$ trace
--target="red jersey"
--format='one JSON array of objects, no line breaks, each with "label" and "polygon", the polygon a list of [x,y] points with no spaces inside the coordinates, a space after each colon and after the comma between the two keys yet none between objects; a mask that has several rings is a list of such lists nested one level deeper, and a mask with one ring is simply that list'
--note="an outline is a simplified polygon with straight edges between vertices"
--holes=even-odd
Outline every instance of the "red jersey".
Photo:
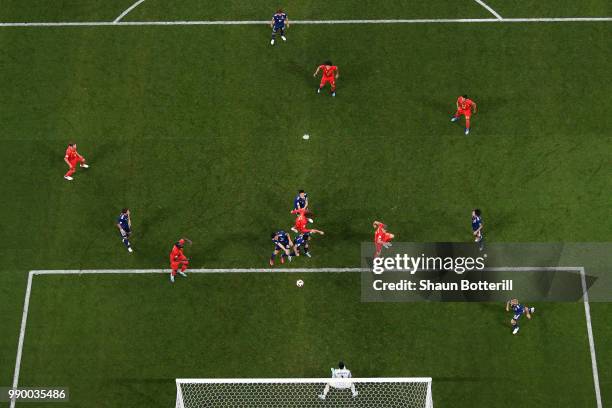
[{"label": "red jersey", "polygon": [[338,69],[337,66],[333,66],[321,65],[319,67],[323,72],[323,77],[326,78],[333,78],[335,73],[337,70]]},{"label": "red jersey", "polygon": [[471,111],[472,108],[475,104],[471,99],[460,96],[457,100],[457,104],[459,108],[460,109],[466,111]]},{"label": "red jersey", "polygon": [[185,260],[186,260],[186,258],[183,252],[183,249],[178,247],[175,245],[172,250],[170,254],[170,262],[173,263],[179,262]]},{"label": "red jersey", "polygon": [[385,227],[387,226],[381,223],[380,225],[379,223],[375,232],[374,238],[375,242],[379,242],[379,238],[383,237],[386,233]]},{"label": "red jersey", "polygon": [[76,150],[77,149],[70,146],[69,146],[66,151],[65,156],[66,159],[71,162],[76,160],[79,156],[79,155]]},{"label": "red jersey", "polygon": [[310,231],[306,228],[308,221],[308,220],[305,214],[306,214],[307,210],[304,208],[300,209],[296,209],[290,212],[293,214],[298,214],[297,218],[296,218],[294,227],[301,233],[308,232]]}]

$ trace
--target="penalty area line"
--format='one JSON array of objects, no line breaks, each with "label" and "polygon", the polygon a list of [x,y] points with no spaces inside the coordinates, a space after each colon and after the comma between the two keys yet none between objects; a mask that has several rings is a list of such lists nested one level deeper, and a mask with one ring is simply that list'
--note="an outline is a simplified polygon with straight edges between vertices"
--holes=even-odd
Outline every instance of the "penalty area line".
[{"label": "penalty area line", "polygon": [[[352,273],[370,271],[366,268],[284,268],[215,268],[187,269],[188,273],[202,274],[221,273],[348,273]],[[89,270],[33,270],[29,272],[35,275],[72,275],[95,274],[155,274],[170,273],[171,269],[91,269]]]},{"label": "penalty area line", "polygon": [[[454,19],[390,19],[368,20],[292,20],[292,24],[305,25],[327,25],[354,24],[434,24],[457,23],[533,23],[596,22],[612,22],[612,17],[573,17],[529,18],[499,18],[476,18]],[[125,16],[119,16],[115,21],[71,22],[10,22],[0,23],[0,28],[17,27],[93,27],[110,26],[114,27],[123,26],[175,26],[240,25],[267,25],[270,21],[241,20],[163,21],[120,21]]]},{"label": "penalty area line", "polygon": [[138,0],[129,7],[114,20],[113,23],[118,23],[128,14],[145,1],[146,0]]},{"label": "penalty area line", "polygon": [[492,8],[483,1],[481,0],[476,0],[474,1],[483,7],[492,14],[499,20],[503,20],[502,16],[498,13]]},{"label": "penalty area line", "polygon": [[[156,274],[169,273],[170,269],[136,269],[132,270],[106,269],[92,269],[88,270],[33,270],[29,271],[24,301],[13,380],[13,388],[17,388],[19,384],[19,378],[25,338],[33,280],[35,275],[74,275],[107,274]],[[583,292],[583,300],[592,368],[593,378],[597,408],[603,408],[595,349],[595,344],[592,326],[585,267],[496,267],[485,269],[491,271],[514,271],[518,272],[525,271],[573,271],[580,272]],[[256,272],[271,273],[326,273],[353,273],[371,271],[367,268],[280,268],[276,269],[270,268],[224,268],[211,269],[190,269],[190,273],[202,274],[213,273],[252,273]],[[10,403],[10,408],[16,407],[14,398]]]},{"label": "penalty area line", "polygon": [[584,267],[580,267],[580,271],[583,293],[583,299],[585,314],[589,346],[591,358],[593,379],[594,384],[597,408],[603,408],[603,405],[601,395],[599,379],[597,363],[594,340],[591,318],[588,291],[586,280],[586,275]]}]

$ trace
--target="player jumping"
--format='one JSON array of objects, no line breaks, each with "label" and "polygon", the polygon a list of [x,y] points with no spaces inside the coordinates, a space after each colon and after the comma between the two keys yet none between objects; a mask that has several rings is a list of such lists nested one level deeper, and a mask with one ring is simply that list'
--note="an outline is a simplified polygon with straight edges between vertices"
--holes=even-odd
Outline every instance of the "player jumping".
[{"label": "player jumping", "polygon": [[64,160],[69,167],[68,172],[64,176],[65,180],[72,181],[73,179],[72,175],[76,172],[76,165],[80,163],[80,167],[84,168],[88,168],[90,166],[86,162],[85,158],[77,152],[77,145],[74,143],[69,143],[65,155]]},{"label": "player jumping", "polygon": [[131,225],[130,210],[127,208],[123,208],[117,220],[117,226],[122,237],[122,241],[130,253],[133,252],[129,239],[131,232]]},{"label": "player jumping", "polygon": [[274,46],[277,32],[280,32],[281,37],[283,41],[286,41],[287,39],[285,35],[285,30],[289,27],[289,23],[286,12],[285,14],[282,9],[278,9],[275,14],[274,14],[270,25],[272,29],[272,36],[270,44]]},{"label": "player jumping", "polygon": [[483,222],[481,217],[481,213],[480,209],[474,209],[472,212],[471,222],[472,226],[472,232],[474,237],[474,241],[479,244],[479,249],[481,252],[484,248]]},{"label": "player jumping", "polygon": [[299,190],[298,195],[295,197],[294,202],[294,210],[303,209],[307,208],[308,206],[308,194],[303,190]]},{"label": "player jumping", "polygon": [[390,241],[394,238],[394,234],[387,232],[386,225],[378,221],[374,221],[373,226],[376,230],[374,236],[374,241],[376,250],[374,256],[376,258],[380,256],[383,247],[388,249],[392,245]]},{"label": "player jumping", "polygon": [[514,313],[512,320],[511,318],[512,333],[513,335],[517,334],[519,330],[519,326],[518,322],[521,316],[525,314],[528,319],[531,319],[531,315],[535,312],[535,307],[529,307],[525,305],[520,304],[516,298],[513,298],[506,303],[506,312],[510,311],[511,308]]},{"label": "player jumping", "polygon": [[[271,239],[275,246],[272,254],[269,261],[270,266],[274,266],[275,259],[279,252],[283,252],[281,255],[281,264],[283,264],[286,256],[291,263],[292,258],[291,253],[291,248],[293,247],[293,243],[290,236],[284,230],[280,230],[271,234]],[[299,253],[295,255],[299,256]]]},{"label": "player jumping", "polygon": [[[466,125],[465,130],[465,135],[468,135],[470,132],[470,121],[472,113],[477,114],[477,107],[476,103],[469,99],[467,95],[463,95],[458,97],[456,104],[457,110],[453,117],[451,118],[451,122],[455,122],[458,121],[460,116],[463,115],[465,116]],[[471,111],[473,107],[473,112]]]},{"label": "player jumping", "polygon": [[320,93],[324,86],[328,83],[330,83],[331,89],[331,95],[335,97],[336,95],[336,80],[339,76],[339,71],[337,66],[332,65],[332,61],[327,61],[323,64],[318,66],[313,76],[316,77],[321,69],[323,73],[319,88],[317,89],[317,93]]},{"label": "player jumping", "polygon": [[304,208],[299,209],[291,210],[291,214],[297,214],[294,226],[290,229],[297,233],[301,233],[312,232],[312,229],[305,228],[308,222],[312,223],[314,222],[311,217],[312,213],[308,209]]},{"label": "player jumping", "polygon": [[353,397],[357,397],[358,393],[353,382],[349,380],[352,376],[351,372],[346,368],[344,363],[341,360],[338,365],[339,369],[331,368],[332,378],[348,379],[345,381],[335,381],[327,384],[324,389],[322,394],[318,395],[320,399],[325,400],[331,388],[338,389],[350,389]]},{"label": "player jumping", "polygon": [[316,233],[324,235],[324,232],[316,229],[311,229],[310,232],[301,233],[296,236],[294,240],[294,251],[296,255],[300,255],[300,248],[305,256],[311,257],[309,250],[309,240],[311,239],[311,235]]},{"label": "player jumping", "polygon": [[177,272],[183,277],[187,277],[185,271],[189,264],[189,260],[184,254],[183,249],[186,241],[192,242],[187,239],[183,238],[176,242],[171,251],[170,256],[170,269],[171,267],[170,281],[174,283]]}]

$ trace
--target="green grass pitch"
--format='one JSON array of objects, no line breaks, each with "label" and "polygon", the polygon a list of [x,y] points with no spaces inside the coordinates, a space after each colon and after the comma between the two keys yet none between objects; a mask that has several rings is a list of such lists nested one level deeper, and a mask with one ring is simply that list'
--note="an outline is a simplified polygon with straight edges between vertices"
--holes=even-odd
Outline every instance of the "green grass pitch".
[{"label": "green grass pitch", "polygon": [[[269,232],[290,226],[289,208],[298,187],[309,192],[317,224],[327,235],[314,238],[312,259],[298,259],[292,267],[359,267],[361,242],[371,240],[371,220],[383,219],[402,241],[468,241],[470,211],[475,205],[483,209],[490,242],[608,242],[612,228],[610,157],[612,150],[610,47],[612,22],[566,22],[562,23],[476,23],[365,25],[293,25],[286,42],[271,48],[267,26],[0,27],[0,151],[3,225],[0,229],[0,387],[12,384],[27,274],[32,269],[111,269],[166,268],[171,242],[183,235],[195,241],[189,252],[195,268],[266,267],[270,251]],[[63,385],[71,388],[71,402],[43,407],[168,407],[174,404],[176,377],[321,377],[342,357],[357,377],[432,376],[435,407],[596,407],[583,304],[550,303],[513,338],[501,304],[361,304],[358,274],[309,274],[302,289],[295,288],[295,274],[193,275],[171,287],[165,275],[37,276],[34,281],[20,376],[22,386]],[[282,3],[292,19],[451,18],[491,18],[491,14],[475,2],[436,1],[432,2],[334,0],[324,9],[317,1]],[[279,3],[270,1],[230,2],[146,0],[122,21],[233,20],[267,20]],[[1,22],[113,21],[133,0],[2,1]],[[555,1],[521,4],[493,0],[487,3],[505,17],[611,17],[611,3],[603,0]],[[592,303],[591,308],[604,407],[612,402],[612,303]],[[480,105],[469,138],[449,119],[457,94],[467,93]],[[337,98],[314,93],[319,82],[311,77],[317,64],[328,58],[340,67]],[[92,167],[78,172],[73,183],[63,181],[65,143],[75,140]],[[113,222],[124,205],[133,211],[135,253],[127,254],[117,236]]]}]

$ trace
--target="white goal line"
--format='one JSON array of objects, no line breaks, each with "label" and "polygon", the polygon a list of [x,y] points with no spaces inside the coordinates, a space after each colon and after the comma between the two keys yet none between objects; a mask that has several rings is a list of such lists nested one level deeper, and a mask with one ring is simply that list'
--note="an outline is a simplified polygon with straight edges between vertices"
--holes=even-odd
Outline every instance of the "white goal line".
[{"label": "white goal line", "polygon": [[[31,270],[28,275],[18,343],[13,381],[13,388],[18,388],[22,356],[28,317],[29,306],[34,276],[41,275],[80,275],[103,274],[154,274],[169,273],[170,269],[122,269],[109,270],[101,269],[91,269],[87,270]],[[583,299],[592,369],[597,408],[603,408],[600,387],[590,309],[586,276],[584,267],[490,267],[484,271],[496,271],[525,272],[532,271],[536,272],[555,271],[563,271],[580,273],[583,293]],[[217,273],[334,273],[354,273],[371,271],[367,268],[280,268],[276,269],[270,268],[240,268],[212,269],[190,269],[189,272],[198,274]],[[10,408],[14,408],[16,403],[14,399],[10,402]]]},{"label": "white goal line", "polygon": [[[366,19],[358,20],[354,19],[340,20],[292,20],[291,24],[306,25],[329,25],[352,24],[409,24],[464,23],[544,23],[585,22],[612,22],[612,17],[543,17],[539,18],[465,18],[449,19],[445,18],[439,19]],[[70,27],[127,26],[180,26],[233,25],[267,25],[270,21],[262,20],[196,20],[194,21],[115,21],[67,22],[8,22],[0,23],[0,27]]]},{"label": "white goal line", "polygon": [[352,377],[348,379],[344,378],[328,378],[249,378],[213,379],[194,378],[176,379],[176,384],[222,384],[226,383],[237,384],[260,384],[275,383],[280,384],[311,383],[343,383],[347,382],[358,383],[399,383],[427,383],[432,382],[432,377],[388,377],[364,378]]}]

